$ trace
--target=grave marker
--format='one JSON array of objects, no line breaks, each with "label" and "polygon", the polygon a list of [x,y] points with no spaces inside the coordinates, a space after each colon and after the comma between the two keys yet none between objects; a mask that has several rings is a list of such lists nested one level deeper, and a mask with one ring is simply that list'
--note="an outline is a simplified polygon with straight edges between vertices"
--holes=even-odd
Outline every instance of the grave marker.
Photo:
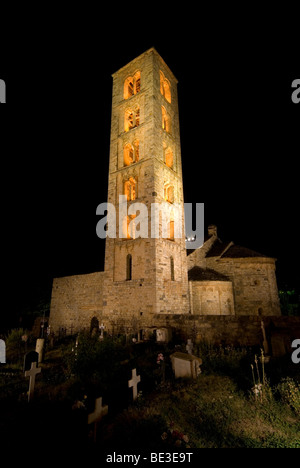
[{"label": "grave marker", "polygon": [[35,381],[36,375],[40,373],[41,372],[41,368],[36,368],[37,364],[36,362],[32,362],[31,367],[31,369],[26,371],[25,373],[25,377],[30,377],[29,385],[28,398],[28,403],[33,397],[34,393]]},{"label": "grave marker", "polygon": [[137,386],[140,381],[141,381],[141,377],[136,375],[136,369],[133,369],[132,372],[132,379],[128,381],[128,387],[131,388],[132,386],[133,390],[133,399],[134,401],[137,397]]},{"label": "grave marker", "polygon": [[97,426],[98,422],[102,419],[102,417],[108,413],[108,406],[102,406],[102,397],[100,397],[96,399],[95,404],[95,408],[94,412],[89,414],[88,417],[88,424],[90,424],[94,423],[94,440],[96,443],[96,438]]}]

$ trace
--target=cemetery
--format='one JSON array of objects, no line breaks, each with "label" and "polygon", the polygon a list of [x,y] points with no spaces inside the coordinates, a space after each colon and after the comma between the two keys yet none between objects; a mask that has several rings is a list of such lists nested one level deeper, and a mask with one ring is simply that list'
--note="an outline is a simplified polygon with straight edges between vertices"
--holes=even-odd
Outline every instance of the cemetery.
[{"label": "cemetery", "polygon": [[36,443],[67,447],[75,445],[83,449],[96,448],[100,450],[123,448],[161,450],[208,448],[272,448],[283,447],[300,448],[300,367],[293,364],[290,356],[269,356],[265,336],[262,332],[262,348],[216,346],[179,334],[174,330],[162,330],[140,341],[137,335],[111,335],[99,326],[99,332],[84,332],[67,336],[37,337],[25,330],[12,330],[0,343],[1,356],[0,371],[0,427],[3,443],[17,442],[28,446],[33,439]]}]

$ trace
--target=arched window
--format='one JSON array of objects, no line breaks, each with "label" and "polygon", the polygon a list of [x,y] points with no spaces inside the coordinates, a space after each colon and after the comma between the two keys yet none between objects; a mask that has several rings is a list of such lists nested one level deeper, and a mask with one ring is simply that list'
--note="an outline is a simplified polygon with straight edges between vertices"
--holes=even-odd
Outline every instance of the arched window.
[{"label": "arched window", "polygon": [[124,165],[128,166],[134,162],[134,150],[132,146],[129,143],[125,145],[124,150]]},{"label": "arched window", "polygon": [[171,86],[169,80],[165,78],[164,74],[160,71],[160,91],[161,93],[170,104],[171,102]]},{"label": "arched window", "polygon": [[128,254],[126,258],[126,280],[132,280],[132,258],[131,254]]},{"label": "arched window", "polygon": [[171,281],[175,281],[175,277],[174,264],[174,260],[172,256],[170,258],[170,267],[171,277]]},{"label": "arched window", "polygon": [[124,83],[124,99],[127,99],[136,94],[140,92],[141,84],[141,75],[139,71],[137,71],[132,78],[132,76],[127,77]]},{"label": "arched window", "polygon": [[128,108],[125,112],[124,129],[126,132],[138,126],[140,122],[140,111],[138,106],[135,110],[129,109]]},{"label": "arched window", "polygon": [[162,127],[166,132],[170,133],[171,131],[171,120],[169,115],[166,111],[166,110],[162,105]]},{"label": "arched window", "polygon": [[124,165],[127,166],[139,161],[139,140],[135,140],[132,145],[128,142],[124,147],[123,154],[124,152]]},{"label": "arched window", "polygon": [[173,204],[174,202],[174,188],[173,186],[169,184],[165,184],[164,187],[164,200],[168,202]]},{"label": "arched window", "polygon": [[173,169],[174,160],[173,159],[173,153],[171,149],[169,148],[168,147],[165,151],[165,163],[167,166],[168,167]]},{"label": "arched window", "polygon": [[126,196],[128,201],[131,201],[136,199],[137,197],[137,181],[132,177],[130,177],[124,184],[124,193]]},{"label": "arched window", "polygon": [[171,220],[168,225],[168,236],[169,234],[168,240],[174,241],[175,240],[174,233],[174,220]]}]

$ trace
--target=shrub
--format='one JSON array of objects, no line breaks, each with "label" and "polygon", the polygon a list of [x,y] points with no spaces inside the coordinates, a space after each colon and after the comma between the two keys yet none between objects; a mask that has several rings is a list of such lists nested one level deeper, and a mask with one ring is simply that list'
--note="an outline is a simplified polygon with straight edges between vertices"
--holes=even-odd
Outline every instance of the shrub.
[{"label": "shrub", "polygon": [[275,389],[279,395],[281,401],[291,407],[296,414],[300,416],[300,388],[299,384],[295,383],[293,379],[289,377],[286,377],[280,382]]}]

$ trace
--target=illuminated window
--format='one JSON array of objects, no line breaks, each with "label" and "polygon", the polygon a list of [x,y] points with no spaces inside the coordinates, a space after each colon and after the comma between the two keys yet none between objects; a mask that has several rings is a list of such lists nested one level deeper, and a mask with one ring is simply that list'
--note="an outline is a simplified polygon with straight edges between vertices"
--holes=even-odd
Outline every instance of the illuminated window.
[{"label": "illuminated window", "polygon": [[141,75],[139,71],[135,73],[133,77],[131,76],[126,79],[124,83],[124,99],[127,99],[136,94],[140,92],[141,84]]},{"label": "illuminated window", "polygon": [[171,102],[171,88],[169,80],[167,80],[162,72],[160,70],[160,91],[161,93],[170,104]]},{"label": "illuminated window", "polygon": [[136,110],[127,109],[125,112],[125,116],[124,129],[126,131],[128,131],[138,126],[140,122],[140,111],[138,106],[136,109]]},{"label": "illuminated window", "polygon": [[169,115],[166,111],[166,110],[162,105],[162,127],[166,132],[170,133],[171,131],[171,120]]},{"label": "illuminated window", "polygon": [[126,258],[126,280],[131,280],[132,278],[132,258],[131,254],[128,254]]},{"label": "illuminated window", "polygon": [[172,256],[170,258],[170,265],[171,277],[171,281],[174,281],[175,279],[174,263],[174,260]]},{"label": "illuminated window", "polygon": [[124,165],[127,166],[139,161],[139,140],[135,140],[132,145],[129,143],[124,146]]},{"label": "illuminated window", "polygon": [[124,193],[126,196],[128,201],[131,201],[136,199],[137,197],[137,183],[135,179],[131,177],[129,180],[125,181],[124,186]]},{"label": "illuminated window", "polygon": [[174,203],[174,187],[172,185],[166,184],[164,186],[164,200],[170,203]]},{"label": "illuminated window", "polygon": [[169,147],[165,152],[165,162],[167,166],[168,167],[173,168],[173,153],[171,149]]},{"label": "illuminated window", "polygon": [[134,162],[134,150],[130,143],[124,146],[124,165],[128,166]]},{"label": "illuminated window", "polygon": [[136,217],[135,213],[134,215],[128,215],[124,218],[123,223],[122,229],[123,233],[123,238],[126,239],[135,239],[136,227],[134,219],[136,218]]},{"label": "illuminated window", "polygon": [[171,220],[168,224],[168,236],[169,234],[168,240],[170,240],[174,241],[174,220]]}]

